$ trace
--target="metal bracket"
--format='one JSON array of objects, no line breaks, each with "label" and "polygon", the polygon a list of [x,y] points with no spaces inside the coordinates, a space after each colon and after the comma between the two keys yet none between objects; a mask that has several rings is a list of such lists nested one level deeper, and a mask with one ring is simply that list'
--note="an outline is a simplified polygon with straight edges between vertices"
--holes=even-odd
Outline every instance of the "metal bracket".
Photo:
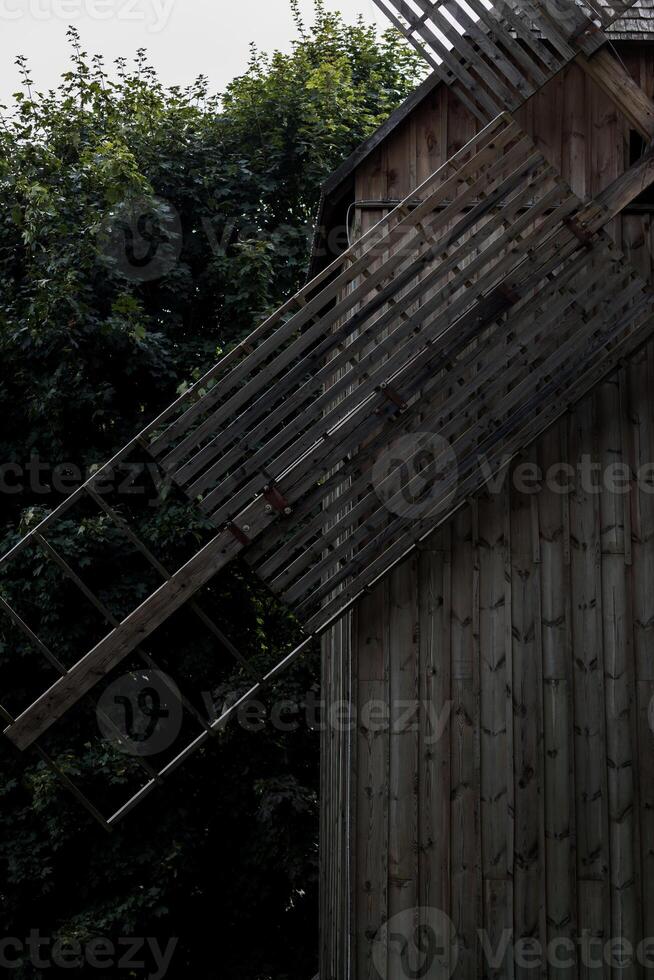
[{"label": "metal bracket", "polygon": [[387,383],[385,382],[380,385],[380,391],[384,397],[402,411],[406,410],[408,406],[407,402],[402,397],[397,390]]},{"label": "metal bracket", "polygon": [[250,545],[250,539],[245,532],[249,529],[249,525],[242,529],[233,522],[229,522],[226,526],[226,530],[230,532],[237,541],[244,546]]},{"label": "metal bracket", "polygon": [[289,502],[284,496],[276,485],[272,482],[265,485],[263,489],[263,495],[268,504],[269,512],[274,509],[278,512],[289,516],[292,512],[292,508]]},{"label": "metal bracket", "polygon": [[588,248],[592,248],[595,241],[595,234],[587,229],[584,225],[580,224],[574,216],[565,219],[564,224],[575,236],[581,244]]}]

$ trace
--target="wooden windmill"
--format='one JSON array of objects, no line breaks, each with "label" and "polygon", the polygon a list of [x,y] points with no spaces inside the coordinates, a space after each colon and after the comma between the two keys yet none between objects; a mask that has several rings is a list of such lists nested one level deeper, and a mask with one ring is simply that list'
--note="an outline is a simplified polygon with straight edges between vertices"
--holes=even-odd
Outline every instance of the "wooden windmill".
[{"label": "wooden windmill", "polygon": [[[147,639],[233,561],[243,560],[300,620],[303,642],[217,718],[205,719],[182,693],[180,698],[201,729],[158,769],[146,764],[143,784],[111,815],[103,816],[63,777],[104,826],[119,821],[319,637],[325,637],[324,692],[351,704],[409,702],[452,708],[447,735],[434,741],[431,715],[419,712],[418,727],[395,734],[362,722],[354,734],[326,731],[323,752],[322,978],[403,977],[390,955],[384,923],[420,908],[441,909],[453,924],[457,976],[486,976],[476,931],[484,925],[494,941],[508,924],[521,936],[568,938],[584,930],[636,940],[654,926],[652,799],[653,787],[640,785],[630,746],[646,752],[648,694],[654,694],[654,669],[634,622],[650,623],[654,536],[645,532],[653,504],[615,493],[587,503],[579,494],[488,492],[488,484],[534,452],[566,463],[586,439],[593,452],[645,453],[652,440],[651,411],[635,422],[653,363],[645,348],[654,328],[651,280],[613,240],[621,215],[654,181],[654,104],[608,47],[607,30],[633,3],[560,0],[375,0],[433,67],[422,95],[459,102],[471,131],[423,177],[407,163],[403,195],[376,194],[383,216],[12,549],[2,563],[46,556],[106,621],[110,629],[76,662],[66,667],[19,612],[0,597],[0,607],[61,676],[19,711],[3,709],[6,736],[21,752],[35,746],[53,766],[41,742],[49,730],[135,655],[155,670]],[[599,189],[592,180],[581,190],[538,146],[539,126],[528,126],[530,106],[573,71],[586,77],[646,148]],[[177,570],[165,569],[122,510],[99,490],[114,471],[135,454],[144,454],[214,530],[206,543]],[[162,583],[120,617],[48,539],[50,529],[93,506],[156,571]],[[603,404],[608,450],[598,421],[570,419],[619,370]],[[200,605],[192,613],[235,657],[240,656]],[[602,565],[607,533],[613,543],[606,569]],[[640,868],[637,846],[651,864]]]}]

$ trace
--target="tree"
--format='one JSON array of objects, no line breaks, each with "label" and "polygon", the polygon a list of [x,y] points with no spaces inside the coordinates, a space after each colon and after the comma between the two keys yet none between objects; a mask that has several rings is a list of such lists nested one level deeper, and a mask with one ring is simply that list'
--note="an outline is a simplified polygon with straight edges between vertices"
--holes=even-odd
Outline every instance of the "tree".
[{"label": "tree", "polygon": [[[3,527],[2,553],[62,497],[55,475],[76,475],[109,456],[302,282],[321,181],[410,93],[419,75],[418,61],[393,32],[381,36],[361,22],[351,27],[317,1],[314,24],[306,28],[296,12],[297,38],[291,55],[252,53],[248,69],[219,98],[201,76],[190,89],[164,88],[141,50],[132,66],[121,60],[110,78],[99,57],[89,58],[71,29],[72,64],[56,91],[35,94],[26,59],[17,59],[23,83],[0,127],[0,390]],[[273,978],[310,977],[316,961],[317,817],[318,735],[304,724],[295,732],[232,730],[171,782],[166,800],[154,796],[141,813],[105,841],[34,755],[22,759],[4,742],[1,752],[2,902],[0,933],[26,939],[36,923],[45,936],[85,941],[94,936],[180,936],[172,976]],[[71,663],[98,622],[74,605],[50,568],[27,557],[0,570],[0,591],[38,621],[55,648]],[[239,646],[262,665],[283,650],[297,627],[243,571],[213,586],[210,597],[214,614],[236,623]],[[50,738],[50,750],[67,773],[108,798],[126,782],[125,765],[107,751],[89,711],[72,720],[65,734],[78,744],[77,756],[57,731]],[[185,549],[196,547],[202,530],[189,510],[173,500],[142,515],[142,531],[161,559],[174,564]],[[4,619],[0,625],[0,665],[11,710],[18,711],[46,675],[35,652]],[[80,525],[65,519],[53,531],[58,549],[89,570],[113,543],[107,523],[88,514]],[[157,267],[124,267],[125,214],[137,236],[144,216],[154,215],[169,234]],[[188,645],[186,626],[174,622],[157,642],[179,651],[177,662],[194,678],[215,661],[215,648],[207,637]],[[136,557],[124,564],[101,598],[117,612],[149,588]],[[282,682],[281,695],[301,704],[317,676],[315,655]],[[215,697],[244,684],[239,669],[232,670]],[[17,980],[42,974],[26,959]],[[110,778],[106,792],[93,775],[101,768]]]}]

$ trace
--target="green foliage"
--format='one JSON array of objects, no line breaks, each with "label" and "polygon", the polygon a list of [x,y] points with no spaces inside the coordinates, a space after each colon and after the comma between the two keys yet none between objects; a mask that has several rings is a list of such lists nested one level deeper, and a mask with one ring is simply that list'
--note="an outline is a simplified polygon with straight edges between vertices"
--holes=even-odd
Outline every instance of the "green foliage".
[{"label": "green foliage", "polygon": [[[218,98],[202,76],[189,89],[164,88],[140,50],[132,67],[122,60],[110,78],[99,57],[89,58],[71,29],[71,67],[55,92],[35,93],[25,59],[17,59],[23,85],[0,124],[0,460],[25,466],[31,458],[85,469],[110,455],[302,283],[321,182],[406,97],[418,78],[418,61],[392,32],[380,37],[362,22],[350,27],[317,2],[314,24],[306,28],[296,15],[298,38],[290,55],[265,55],[253,49],[248,70]],[[106,841],[34,754],[21,758],[4,744],[1,751],[0,935],[25,938],[37,926],[43,935],[82,939],[95,935],[180,936],[174,977],[309,978],[316,965],[317,734],[304,728],[294,733],[229,731]],[[0,573],[1,593],[35,619],[65,663],[72,663],[99,627],[95,613],[83,611],[49,566],[28,556]],[[295,627],[264,591],[236,571],[211,590],[212,611],[256,665],[263,666],[287,648]],[[123,556],[106,520],[87,514],[81,522],[62,520],[52,533],[55,546],[91,578],[107,560],[110,576],[101,598],[118,615],[148,593],[149,583],[134,555]],[[173,224],[174,263],[157,279],[129,278],[106,252],[106,233],[123,203],[139,200]],[[74,720],[77,750],[54,734],[51,748],[61,768],[84,787],[99,790],[94,772],[102,764],[114,790],[130,775],[99,737],[92,709]],[[158,555],[173,566],[202,540],[204,530],[187,507],[173,500],[141,515],[141,532]],[[3,619],[0,624],[2,687],[17,702],[53,679],[37,654]],[[26,487],[18,494],[3,494],[2,552],[59,501],[57,492]],[[216,661],[211,638],[188,637],[187,626],[172,624],[163,637],[192,678]],[[317,676],[315,655],[284,679],[277,694],[300,703]],[[248,681],[235,669],[215,696],[244,689]],[[41,975],[27,964],[16,980]]]}]

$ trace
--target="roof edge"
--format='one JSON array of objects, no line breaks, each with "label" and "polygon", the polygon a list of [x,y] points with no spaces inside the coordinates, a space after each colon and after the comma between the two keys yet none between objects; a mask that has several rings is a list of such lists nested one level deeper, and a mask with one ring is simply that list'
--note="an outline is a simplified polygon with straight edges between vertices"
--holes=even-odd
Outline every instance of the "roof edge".
[{"label": "roof edge", "polygon": [[361,162],[366,159],[375,148],[382,143],[391,132],[405,119],[422,100],[442,82],[438,74],[434,72],[422,82],[373,134],[360,144],[350,155],[327,179],[322,186],[322,196],[327,199],[344,181]]}]

